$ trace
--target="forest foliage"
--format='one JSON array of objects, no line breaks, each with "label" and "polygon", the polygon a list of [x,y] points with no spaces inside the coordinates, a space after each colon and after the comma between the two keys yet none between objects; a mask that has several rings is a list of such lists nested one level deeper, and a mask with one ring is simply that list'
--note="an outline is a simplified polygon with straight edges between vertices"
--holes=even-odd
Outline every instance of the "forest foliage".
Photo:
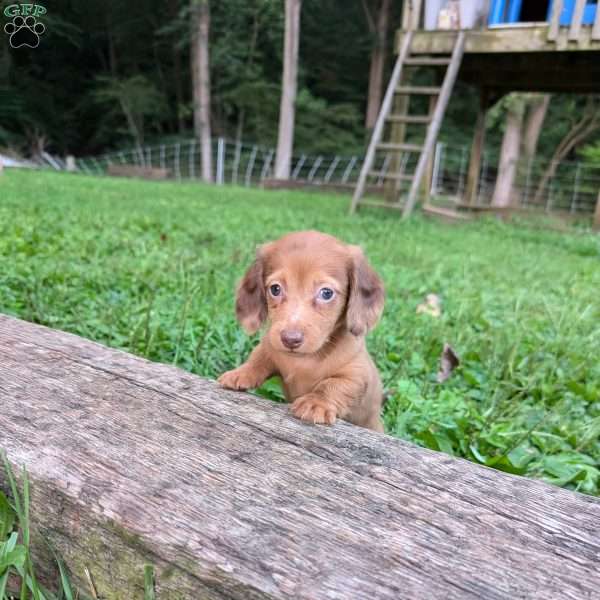
[{"label": "forest foliage", "polygon": [[[133,145],[136,134],[147,142],[193,136],[192,78],[190,72],[190,6],[187,0],[141,0],[135,3],[56,0],[43,18],[47,29],[38,48],[11,49],[4,38],[0,47],[0,146],[32,155],[44,149],[55,154],[84,156]],[[365,7],[375,13],[381,0],[304,0],[302,6],[295,147],[298,152],[351,155],[363,152],[367,133],[364,125],[368,91],[370,59],[375,41]],[[211,3],[210,51],[212,134],[272,146],[276,143],[281,79],[284,20],[283,0],[223,0]],[[456,145],[469,145],[478,102],[476,90],[460,84],[453,95],[441,138]],[[542,131],[539,149],[548,158],[582,107],[579,97],[554,97],[550,105],[548,124]],[[391,3],[386,49],[384,85],[392,65],[394,31],[400,23],[401,1]],[[499,148],[504,125],[502,117],[489,122],[488,147]],[[582,157],[597,162],[598,134]],[[10,2],[1,0],[2,8]],[[576,147],[571,158],[578,156]]]}]

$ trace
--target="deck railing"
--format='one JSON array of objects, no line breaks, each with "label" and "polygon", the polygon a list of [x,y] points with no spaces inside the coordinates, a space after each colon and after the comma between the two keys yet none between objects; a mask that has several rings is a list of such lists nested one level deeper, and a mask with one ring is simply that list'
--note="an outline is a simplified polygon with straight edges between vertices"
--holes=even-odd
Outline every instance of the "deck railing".
[{"label": "deck railing", "polygon": [[[591,40],[600,42],[600,4],[597,5],[593,23],[586,19],[586,7],[590,6],[589,0],[576,0],[569,24],[565,25],[560,22],[566,6],[566,0],[553,0],[551,13],[548,22],[548,33],[547,40],[552,41],[557,41],[562,28],[568,29],[567,40],[571,42],[580,42],[584,28],[591,26]],[[416,30],[424,28],[423,9],[427,0],[404,0],[401,30]],[[491,2],[490,0],[486,12],[486,24]]]}]

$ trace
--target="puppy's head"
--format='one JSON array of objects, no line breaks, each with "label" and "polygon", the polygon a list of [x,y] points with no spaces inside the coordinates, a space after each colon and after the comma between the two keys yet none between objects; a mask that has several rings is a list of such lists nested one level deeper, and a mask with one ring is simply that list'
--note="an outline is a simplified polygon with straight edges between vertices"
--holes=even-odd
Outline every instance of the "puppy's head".
[{"label": "puppy's head", "polygon": [[247,271],[238,288],[236,306],[237,318],[248,333],[254,334],[268,318],[269,326],[267,334],[272,347],[281,351],[300,354],[311,354],[317,352],[336,334],[346,331],[356,336],[364,335],[376,324],[383,310],[384,292],[381,280],[368,263],[359,247],[344,244],[334,237],[314,231],[291,233],[278,240],[264,245],[258,249],[255,261]]}]

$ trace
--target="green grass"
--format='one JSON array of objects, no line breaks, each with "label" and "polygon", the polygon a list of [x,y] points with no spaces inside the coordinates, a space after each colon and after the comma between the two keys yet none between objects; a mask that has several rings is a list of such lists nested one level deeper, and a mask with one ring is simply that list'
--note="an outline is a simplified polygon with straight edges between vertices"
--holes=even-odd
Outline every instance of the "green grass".
[{"label": "green grass", "polygon": [[[31,555],[30,538],[30,516],[29,512],[30,500],[28,475],[24,469],[21,474],[22,489],[20,490],[13,472],[4,453],[0,451],[1,467],[11,491],[12,501],[0,490],[0,600],[11,600],[17,596],[10,593],[11,584],[19,583],[19,600],[74,600],[74,595],[63,563],[49,546],[50,551],[54,555],[59,576],[55,586],[58,590],[56,595],[40,584],[36,576]],[[82,600],[85,598],[78,595]]]},{"label": "green grass", "polygon": [[[233,318],[233,290],[259,243],[292,230],[316,228],[362,246],[386,283],[387,301],[383,319],[368,341],[390,396],[383,419],[390,434],[484,464],[591,494],[600,493],[600,237],[589,234],[569,235],[490,222],[451,227],[416,219],[402,224],[396,216],[375,211],[348,218],[346,198],[294,192],[267,192],[237,188],[105,179],[64,174],[8,172],[0,180],[0,311],[61,329],[162,362],[171,363],[209,378],[242,363],[257,340],[246,338]],[[450,342],[463,361],[450,380],[440,386],[435,379],[443,343]],[[443,316],[439,319],[416,314],[416,307],[430,291],[443,298]],[[278,386],[272,381],[260,391],[271,398],[279,395]]]}]

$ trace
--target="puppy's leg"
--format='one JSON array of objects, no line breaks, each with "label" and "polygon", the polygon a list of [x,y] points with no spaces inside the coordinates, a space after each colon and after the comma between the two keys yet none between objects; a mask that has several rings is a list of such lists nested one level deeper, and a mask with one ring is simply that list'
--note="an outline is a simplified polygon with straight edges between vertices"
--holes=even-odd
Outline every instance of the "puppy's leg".
[{"label": "puppy's leg", "polygon": [[291,408],[294,416],[304,421],[315,423],[333,424],[337,418],[345,418],[353,402],[365,392],[366,383],[351,378],[342,376],[337,376],[324,379],[310,392],[297,398],[293,403]]},{"label": "puppy's leg", "polygon": [[268,353],[261,342],[252,352],[247,361],[239,367],[223,374],[218,378],[218,382],[225,388],[237,390],[245,390],[259,387],[266,379],[275,374],[276,370],[275,366],[271,360]]}]

